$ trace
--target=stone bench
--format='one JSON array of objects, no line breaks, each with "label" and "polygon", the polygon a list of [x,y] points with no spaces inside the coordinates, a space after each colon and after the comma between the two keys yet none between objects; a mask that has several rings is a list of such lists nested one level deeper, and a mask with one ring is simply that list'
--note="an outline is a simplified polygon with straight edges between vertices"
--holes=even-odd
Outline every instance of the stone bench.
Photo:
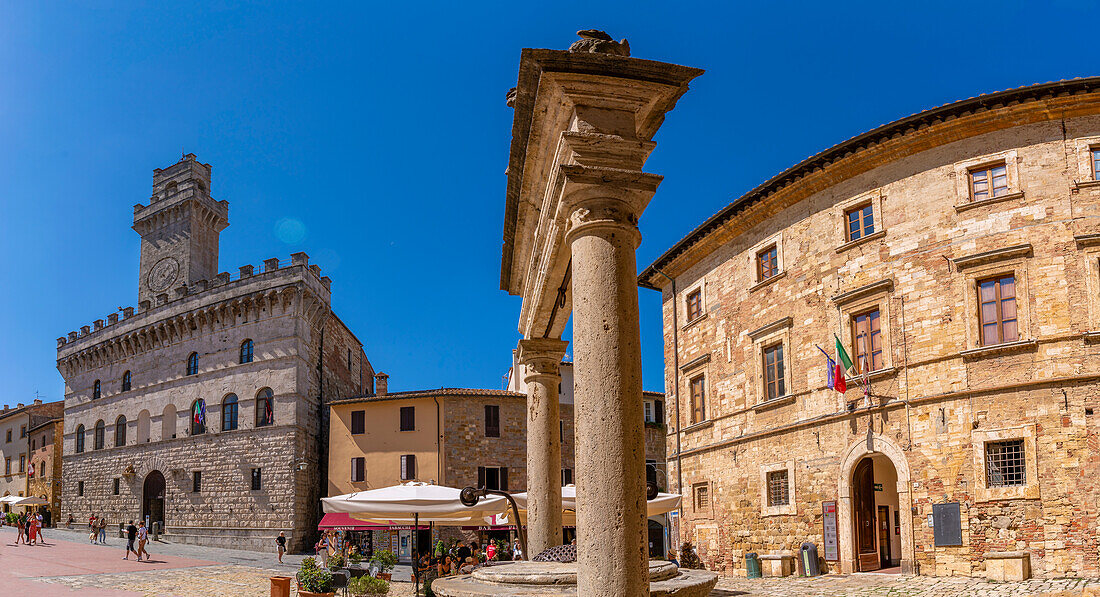
[{"label": "stone bench", "polygon": [[794,555],[790,552],[776,552],[776,553],[760,555],[762,574],[765,577],[783,577],[791,575],[794,570]]},{"label": "stone bench", "polygon": [[1013,551],[1011,552],[990,552],[985,554],[986,570],[986,576],[988,580],[1001,581],[1022,581],[1030,578],[1030,553],[1021,551]]}]

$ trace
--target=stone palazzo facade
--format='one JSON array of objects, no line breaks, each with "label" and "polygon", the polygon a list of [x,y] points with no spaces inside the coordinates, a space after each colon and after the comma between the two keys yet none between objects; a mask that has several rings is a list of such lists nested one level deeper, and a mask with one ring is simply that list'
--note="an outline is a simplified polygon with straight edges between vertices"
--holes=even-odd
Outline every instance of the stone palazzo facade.
[{"label": "stone palazzo facade", "polygon": [[65,380],[62,517],[106,516],[112,524],[142,518],[161,522],[171,541],[267,550],[280,531],[286,531],[292,551],[311,546],[320,512],[319,501],[327,474],[328,402],[333,398],[372,392],[374,372],[359,342],[331,309],[330,280],[300,252],[286,262],[268,258],[260,269],[248,264],[235,273],[218,272],[218,237],[228,223],[228,203],[210,198],[210,167],[189,154],[167,169],[154,170],[153,193],[148,204],[134,206],[134,228],[142,237],[137,311],[129,307],[58,339],[58,368]]},{"label": "stone palazzo facade", "polygon": [[[870,570],[892,566],[926,575],[995,576],[1006,558],[1027,561],[1035,577],[1099,577],[1100,440],[1100,206],[1100,78],[1091,78],[1026,87],[953,103],[882,126],[820,153],[771,178],[700,225],[641,274],[640,285],[662,291],[669,422],[669,467],[684,496],[681,537],[694,542],[707,567],[743,576],[747,551],[772,557],[815,542],[827,570]],[[869,380],[869,396],[849,377],[844,395],[828,387],[826,352],[833,355],[836,334]]]}]

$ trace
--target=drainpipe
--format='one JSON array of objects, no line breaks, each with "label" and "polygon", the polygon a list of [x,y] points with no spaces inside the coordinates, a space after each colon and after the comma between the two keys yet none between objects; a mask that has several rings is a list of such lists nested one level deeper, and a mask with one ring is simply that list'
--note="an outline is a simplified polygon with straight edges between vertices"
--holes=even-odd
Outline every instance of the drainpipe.
[{"label": "drainpipe", "polygon": [[436,407],[436,423],[437,457],[437,484],[443,486],[447,485],[442,475],[443,467],[443,455],[441,445],[442,434],[441,423],[441,409],[438,397],[432,397]]},{"label": "drainpipe", "polygon": [[[671,283],[671,292],[673,304],[672,322],[673,340],[673,394],[676,416],[675,420],[676,428],[675,443],[676,447],[677,493],[682,495],[681,438],[681,433],[679,387],[678,340],[678,326],[676,288],[676,281],[658,269],[653,270]],[[679,546],[679,532],[682,521],[682,513],[676,524],[677,534],[676,546]]]}]

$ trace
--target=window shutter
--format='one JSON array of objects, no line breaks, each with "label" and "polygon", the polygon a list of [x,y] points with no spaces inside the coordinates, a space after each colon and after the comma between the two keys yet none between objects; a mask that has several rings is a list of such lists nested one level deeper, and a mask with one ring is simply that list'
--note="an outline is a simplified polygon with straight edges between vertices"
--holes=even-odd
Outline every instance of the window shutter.
[{"label": "window shutter", "polygon": [[402,480],[409,480],[408,469],[408,465],[407,456],[403,455],[400,458],[400,475]]},{"label": "window shutter", "polygon": [[664,409],[664,402],[661,400],[656,400],[654,404],[655,404],[655,421],[658,423],[664,424],[665,420]]},{"label": "window shutter", "polygon": [[410,479],[415,479],[417,476],[416,455],[409,455],[408,458],[409,459]]},{"label": "window shutter", "polygon": [[478,467],[478,475],[477,488],[485,488],[485,467]]},{"label": "window shutter", "polygon": [[504,491],[508,491],[508,471],[507,467],[500,467],[499,480],[500,490]]}]

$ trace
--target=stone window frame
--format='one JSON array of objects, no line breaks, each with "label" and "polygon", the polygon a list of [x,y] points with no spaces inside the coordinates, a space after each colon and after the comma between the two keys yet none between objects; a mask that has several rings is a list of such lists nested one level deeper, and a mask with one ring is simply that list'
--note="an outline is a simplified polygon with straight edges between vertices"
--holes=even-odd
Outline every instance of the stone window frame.
[{"label": "stone window frame", "polygon": [[[748,333],[749,337],[753,342],[754,375],[753,380],[755,399],[754,405],[757,407],[783,404],[794,400],[795,392],[793,381],[793,354],[790,337],[793,319],[789,316],[768,324]],[[764,368],[764,350],[782,342],[784,352],[783,369],[785,391],[783,395],[769,400],[767,396],[766,379]]]},{"label": "stone window frame", "polygon": [[[693,360],[681,366],[680,376],[683,381],[682,395],[687,397],[685,404],[688,411],[685,419],[689,424],[683,429],[686,431],[705,426],[711,423],[711,392],[708,383],[710,376],[709,369],[710,357],[709,353],[702,357]],[[703,418],[697,421],[693,420],[694,406],[692,401],[691,388],[692,382],[701,376],[703,380],[704,401],[703,410]]]},{"label": "stone window frame", "polygon": [[[695,482],[691,486],[691,502],[693,514],[698,518],[714,519],[714,497],[712,483],[709,481]],[[700,488],[707,494],[707,505],[701,508],[698,506],[698,497]]]},{"label": "stone window frame", "polygon": [[[701,278],[685,288],[681,295],[681,299],[677,301],[676,309],[678,310],[679,320],[685,322],[680,326],[681,330],[686,329],[707,318],[707,302],[706,281],[705,276]],[[688,319],[688,297],[691,295],[698,290],[700,298],[701,315],[691,320]]]},{"label": "stone window frame", "polygon": [[[839,336],[854,359],[855,347],[848,344],[854,339],[854,317],[877,308],[880,314],[879,324],[882,346],[882,366],[878,369],[867,373],[868,379],[874,379],[894,372],[894,362],[891,319],[891,306],[894,287],[893,279],[886,278],[831,297],[831,300],[838,309],[840,314]],[[827,381],[822,379],[823,386]]]},{"label": "stone window frame", "polygon": [[1087,234],[1074,237],[1078,250],[1078,258],[1082,260],[1082,268],[1086,273],[1086,296],[1088,320],[1087,329],[1084,333],[1086,339],[1094,340],[1100,337],[1100,234]]},{"label": "stone window frame", "polygon": [[[746,256],[752,284],[748,290],[751,293],[780,279],[786,275],[786,260],[784,254],[783,232],[780,231],[758,242],[749,249]],[[760,253],[772,246],[774,244],[776,251],[777,273],[766,279],[761,280],[757,260]]]},{"label": "stone window frame", "polygon": [[1076,139],[1075,144],[1078,169],[1078,174],[1075,182],[1076,186],[1091,186],[1100,185],[1100,172],[1094,171],[1092,156],[1092,151],[1096,149],[1100,149],[1100,136],[1091,136]]},{"label": "stone window frame", "polygon": [[[961,354],[964,358],[971,358],[1018,349],[1025,349],[1037,345],[1031,316],[1028,266],[1032,252],[1031,244],[1022,244],[957,258],[952,261],[960,275],[956,293],[964,298],[963,315],[962,319],[965,329],[965,348]],[[1013,274],[1015,282],[1018,340],[984,347],[980,341],[980,304],[978,284],[981,280]]]},{"label": "stone window frame", "polygon": [[[766,464],[759,466],[760,484],[760,498],[761,516],[767,517],[774,516],[797,515],[795,468],[795,460]],[[786,505],[768,506],[768,474],[779,470],[786,470],[788,482],[788,501]]]},{"label": "stone window frame", "polygon": [[[980,156],[957,162],[953,164],[953,173],[955,180],[956,195],[955,200],[955,210],[959,212],[974,208],[1010,200],[1024,198],[1024,191],[1018,165],[1020,161],[1017,148]],[[1002,162],[1005,164],[1008,181],[1008,193],[998,197],[992,197],[977,201],[972,201],[970,173],[974,170],[996,165]]]},{"label": "stone window frame", "polygon": [[[1005,500],[1040,499],[1040,485],[1037,470],[1036,437],[1036,427],[1034,423],[1020,426],[982,431],[972,430],[971,435],[973,472],[972,480],[975,502],[984,502]],[[1019,486],[989,487],[986,472],[986,443],[1020,439],[1024,440],[1025,460],[1025,485]]]},{"label": "stone window frame", "polygon": [[[880,188],[836,203],[832,210],[832,218],[836,225],[836,252],[841,253],[860,245],[885,237],[887,229],[883,220],[883,209],[882,204],[884,195]],[[872,207],[872,217],[874,222],[875,232],[854,240],[848,240],[848,228],[847,213],[858,207],[869,203]]]}]

